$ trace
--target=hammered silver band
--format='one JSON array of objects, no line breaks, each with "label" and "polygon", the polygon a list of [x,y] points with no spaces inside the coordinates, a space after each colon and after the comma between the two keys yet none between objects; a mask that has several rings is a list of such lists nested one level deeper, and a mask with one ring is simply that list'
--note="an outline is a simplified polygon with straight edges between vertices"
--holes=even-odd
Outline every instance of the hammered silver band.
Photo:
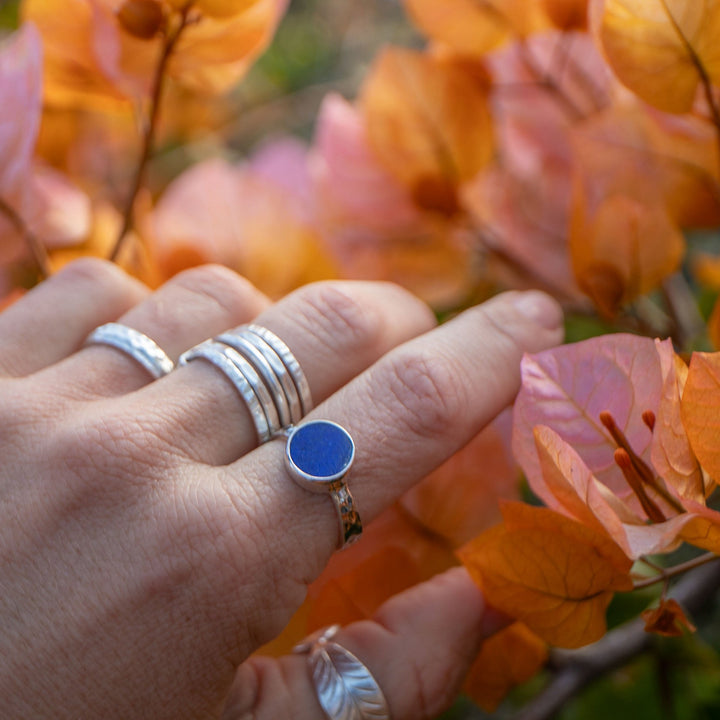
[{"label": "hammered silver band", "polygon": [[280,429],[280,422],[275,405],[269,392],[263,381],[253,367],[234,349],[224,344],[209,339],[182,354],[178,363],[181,367],[194,360],[201,359],[210,363],[222,372],[233,385],[248,408],[257,432],[260,443],[268,442]]},{"label": "hammered silver band", "polygon": [[113,347],[129,356],[144,368],[155,379],[162,377],[174,369],[173,361],[158,344],[146,335],[139,331],[119,323],[111,322],[100,326],[91,332],[85,341],[84,346],[101,345]]},{"label": "hammered silver band", "polygon": [[320,704],[328,720],[391,720],[388,703],[376,680],[365,665],[352,653],[332,639],[340,629],[340,625],[333,625],[311,635],[293,649],[295,653],[308,654],[308,664],[312,681]]}]

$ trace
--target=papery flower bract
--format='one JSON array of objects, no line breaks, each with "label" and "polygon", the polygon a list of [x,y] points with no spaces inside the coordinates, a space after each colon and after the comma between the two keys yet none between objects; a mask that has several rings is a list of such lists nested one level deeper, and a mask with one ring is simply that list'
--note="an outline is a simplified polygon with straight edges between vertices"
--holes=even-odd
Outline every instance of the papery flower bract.
[{"label": "papery flower bract", "polygon": [[[247,164],[235,166],[221,159],[212,159],[191,167],[167,188],[145,227],[161,273],[168,277],[182,269],[206,262],[221,263],[241,273],[271,296],[278,297],[307,282],[335,276],[336,272],[315,228],[307,198],[308,179],[305,173],[305,150],[294,141],[283,144],[284,162],[280,164],[276,150],[272,157],[272,170],[263,162],[263,154],[270,152],[267,148]],[[298,181],[288,184],[289,176]]]},{"label": "papery flower bract", "polygon": [[[719,535],[720,514],[705,507],[705,497],[712,490],[697,459],[693,436],[711,438],[705,445],[711,449],[717,434],[698,410],[682,361],[675,355],[669,343],[625,335],[611,335],[525,357],[522,368],[523,383],[515,408],[514,450],[534,492],[550,507],[612,537],[629,557],[636,558],[648,554],[673,550],[682,539],[708,549],[718,548],[718,538],[707,540],[708,534]],[[706,407],[713,404],[705,392],[700,402]]]},{"label": "papery flower bract", "polygon": [[491,161],[494,149],[494,136],[488,101],[489,81],[484,67],[478,63],[398,48],[384,50],[374,63],[362,87],[360,102],[370,146],[383,166],[408,188],[415,204],[422,208],[451,216],[459,211],[458,186],[472,178]]},{"label": "papery flower bract", "polygon": [[661,110],[678,113],[686,112],[692,109],[701,80],[700,65],[710,81],[717,82],[720,78],[720,49],[716,40],[720,34],[720,3],[714,0],[593,0],[593,24],[610,64],[621,81],[642,99]]},{"label": "papery flower bract", "polygon": [[[46,99],[57,105],[103,107],[109,100],[140,99],[148,96],[160,55],[162,39],[159,35],[144,39],[128,32],[118,20],[116,14],[123,5],[123,0],[71,0],[61,3],[57,0],[23,0],[22,15],[38,25],[46,45]],[[250,65],[267,46],[289,0],[261,0],[233,4],[207,1],[205,10],[211,10],[208,14],[197,13],[183,30],[168,64],[167,73],[174,80],[197,91],[213,93],[225,92],[244,75]],[[178,14],[167,21],[180,22]]]},{"label": "papery flower bract", "polygon": [[319,229],[338,264],[343,277],[359,279],[381,279],[396,282],[408,288],[436,307],[457,305],[471,289],[475,281],[471,244],[452,218],[422,209],[414,202],[409,189],[381,164],[369,145],[365,124],[359,110],[338,96],[330,95],[324,101],[320,111],[309,162],[316,198],[315,206]]},{"label": "papery flower bract", "polygon": [[473,0],[404,0],[408,13],[422,31],[431,38],[461,55],[480,56],[514,37],[529,35],[548,26],[548,19],[544,14],[537,0],[486,0],[480,3]]},{"label": "papery flower bract", "polygon": [[462,548],[458,554],[492,606],[522,621],[534,632],[549,643],[565,647],[578,647],[599,639],[606,631],[605,611],[615,591],[630,591],[633,585],[629,575],[632,563],[610,536],[547,508],[540,508],[517,503],[505,503],[501,506],[504,522],[480,535]]}]

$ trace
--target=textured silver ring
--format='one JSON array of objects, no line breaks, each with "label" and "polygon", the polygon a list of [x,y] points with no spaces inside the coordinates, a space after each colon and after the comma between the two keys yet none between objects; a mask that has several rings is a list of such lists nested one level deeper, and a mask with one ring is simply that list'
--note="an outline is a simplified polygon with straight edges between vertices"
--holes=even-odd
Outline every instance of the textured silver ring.
[{"label": "textured silver ring", "polygon": [[245,329],[261,338],[270,346],[280,359],[290,375],[294,384],[301,403],[301,416],[307,415],[313,407],[312,398],[308,381],[300,365],[290,349],[284,341],[265,327],[254,324],[248,324]]},{"label": "textured silver ring", "polygon": [[339,524],[339,547],[344,548],[358,540],[362,533],[362,523],[351,493],[345,482],[345,478],[354,460],[355,446],[351,436],[346,429],[336,423],[326,420],[311,420],[286,429],[286,439],[285,459],[287,470],[295,482],[303,488],[312,492],[329,494],[335,506]]},{"label": "textured silver ring", "polygon": [[132,358],[149,372],[148,373],[155,379],[162,377],[174,369],[174,363],[164,350],[151,338],[139,331],[119,323],[110,322],[100,326],[91,332],[85,341],[84,346],[99,345],[104,345],[116,348]]},{"label": "textured silver ring", "polygon": [[265,384],[253,367],[233,348],[218,342],[207,340],[182,354],[177,364],[183,366],[194,360],[202,359],[212,364],[224,374],[233,385],[248,408],[256,429],[259,441],[264,444],[282,429],[275,405]]},{"label": "textured silver ring", "polygon": [[388,702],[377,682],[366,666],[352,653],[332,639],[340,629],[339,625],[334,625],[311,635],[293,649],[295,653],[308,654],[308,664],[313,684],[320,704],[329,720],[391,720]]},{"label": "textured silver ring", "polygon": [[[267,356],[274,352],[270,346],[257,346],[265,341],[248,331],[239,328],[216,336],[215,340],[231,347],[243,356],[254,368],[264,381],[275,404],[281,427],[286,427],[297,421],[294,417],[300,407],[300,400],[294,385],[284,365],[279,362],[279,368],[272,365]],[[288,397],[288,389],[288,385],[292,396]],[[291,404],[296,411],[291,411]]]}]

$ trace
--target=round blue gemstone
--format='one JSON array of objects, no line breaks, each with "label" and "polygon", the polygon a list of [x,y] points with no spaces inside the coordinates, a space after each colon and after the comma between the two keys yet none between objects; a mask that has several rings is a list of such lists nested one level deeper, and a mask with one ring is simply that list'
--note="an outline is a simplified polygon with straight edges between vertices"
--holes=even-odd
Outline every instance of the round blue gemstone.
[{"label": "round blue gemstone", "polygon": [[318,420],[304,423],[295,429],[289,440],[287,453],[289,458],[297,469],[308,476],[319,479],[332,479],[340,477],[348,471],[354,456],[354,444],[350,435],[344,428],[330,421]]}]

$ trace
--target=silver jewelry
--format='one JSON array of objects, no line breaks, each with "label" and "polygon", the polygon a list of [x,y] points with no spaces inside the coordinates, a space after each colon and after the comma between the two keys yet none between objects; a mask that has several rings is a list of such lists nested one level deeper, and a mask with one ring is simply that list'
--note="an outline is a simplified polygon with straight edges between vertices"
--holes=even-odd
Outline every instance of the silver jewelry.
[{"label": "silver jewelry", "polygon": [[287,438],[285,453],[286,466],[291,476],[298,485],[312,492],[329,494],[334,504],[338,516],[339,526],[339,547],[344,548],[358,540],[362,532],[362,523],[351,493],[344,480],[353,462],[355,454],[355,445],[349,433],[339,424],[326,420],[312,420],[286,429],[285,433]]},{"label": "silver jewelry", "polygon": [[329,720],[390,720],[390,711],[383,693],[377,682],[366,666],[353,654],[332,639],[340,629],[340,625],[334,625],[313,634],[296,646],[293,651],[299,654],[308,654],[308,663],[312,679],[320,704]]},{"label": "silver jewelry", "polygon": [[266,386],[254,368],[233,348],[218,342],[208,340],[195,346],[181,355],[177,365],[182,366],[196,359],[202,359],[214,365],[230,380],[247,406],[256,428],[259,441],[263,444],[283,429],[275,405]]},{"label": "silver jewelry", "polygon": [[149,372],[153,378],[157,379],[169,373],[175,367],[172,359],[151,338],[139,331],[118,323],[111,322],[100,326],[91,332],[85,341],[84,346],[97,345],[104,345],[116,348],[132,358]]},{"label": "silver jewelry", "polygon": [[[251,324],[244,327],[249,331],[262,339],[277,355],[291,377],[301,404],[301,417],[309,413],[313,406],[309,384],[299,363],[285,342],[267,328],[255,324]],[[272,362],[270,354],[264,353],[269,362]]]},{"label": "silver jewelry", "polygon": [[[241,354],[255,369],[264,381],[270,392],[280,419],[280,427],[286,427],[297,421],[302,417],[301,403],[294,384],[285,366],[269,345],[260,337],[241,327],[216,336],[215,340],[231,347]],[[271,364],[269,357],[277,361],[275,365]]]}]

